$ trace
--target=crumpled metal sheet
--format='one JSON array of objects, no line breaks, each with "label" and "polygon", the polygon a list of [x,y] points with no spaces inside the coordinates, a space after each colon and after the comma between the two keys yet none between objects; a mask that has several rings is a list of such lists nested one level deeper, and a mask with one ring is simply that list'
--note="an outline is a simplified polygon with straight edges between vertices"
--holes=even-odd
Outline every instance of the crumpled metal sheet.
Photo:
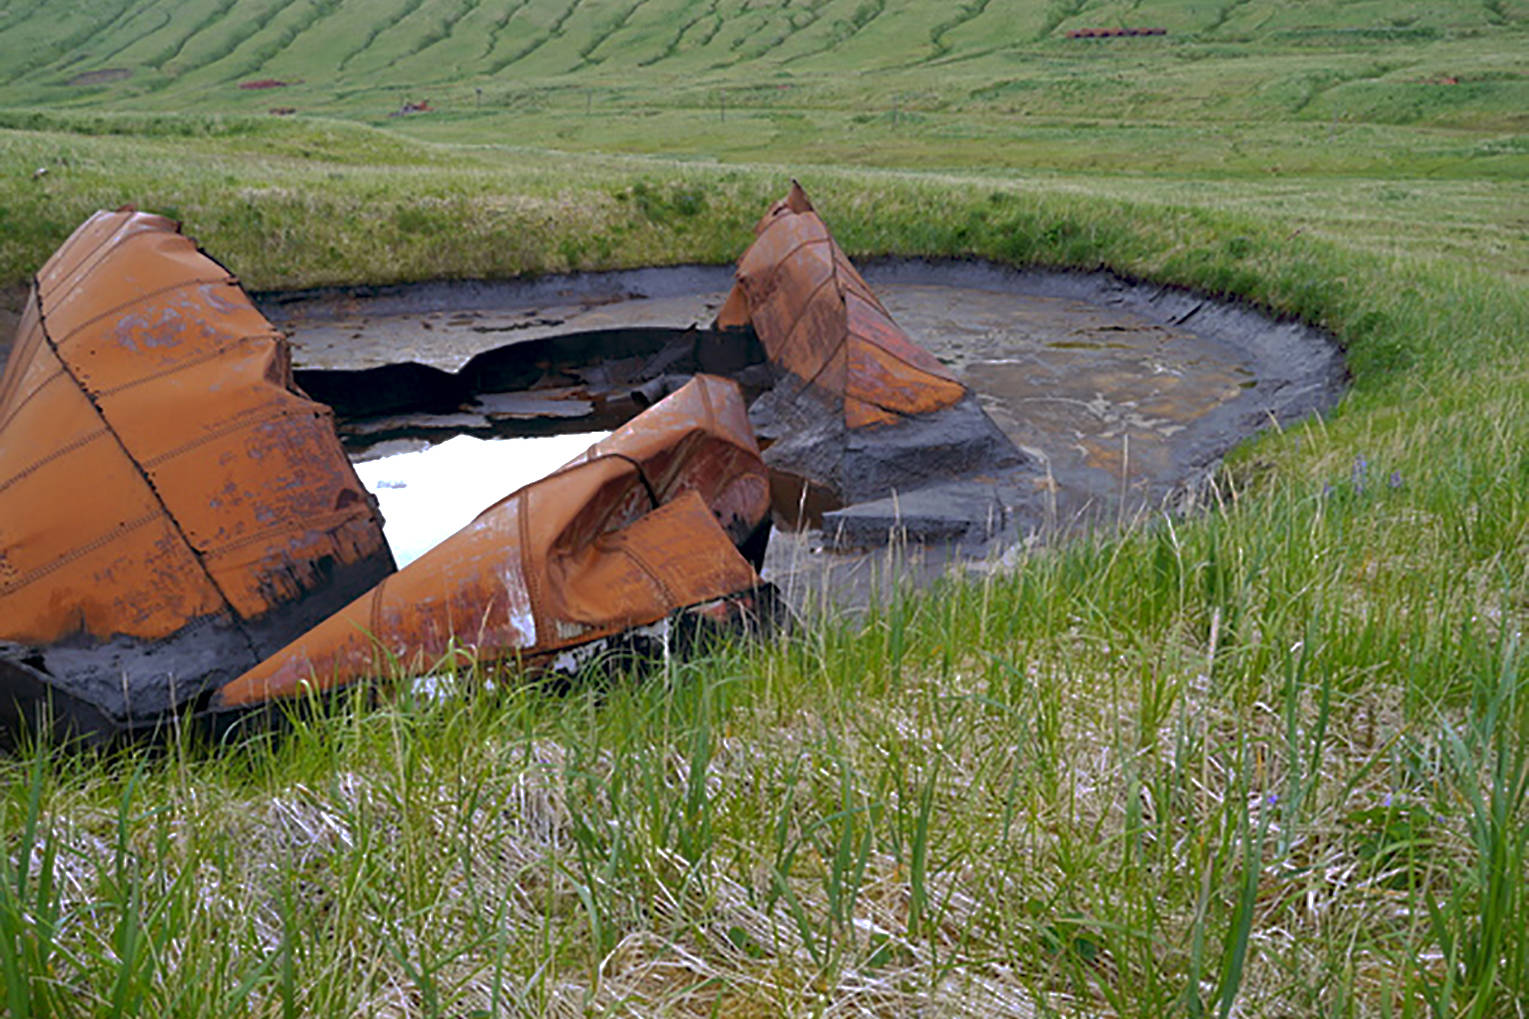
[{"label": "crumpled metal sheet", "polygon": [[997,427],[954,374],[899,327],[833,239],[800,185],[793,181],[790,192],[757,223],[756,239],[739,260],[733,289],[716,319],[721,331],[753,328],[769,359],[775,382],[749,409],[771,471],[776,515],[786,523],[821,523],[836,509],[953,480],[988,478],[1022,464],[1026,458]]},{"label": "crumpled metal sheet", "polygon": [[834,240],[800,185],[794,182],[786,198],[774,204],[756,226],[756,240],[739,260],[735,286],[718,317],[719,328],[753,325],[772,363],[802,385],[826,394],[842,406],[845,423],[851,428],[891,424],[907,416],[930,413],[958,403],[967,391],[936,357],[913,342],[892,318]]},{"label": "crumpled metal sheet", "polygon": [[247,667],[393,570],[378,514],[337,441],[329,408],[311,401],[293,385],[286,342],[253,307],[234,277],[163,217],[123,210],[98,213],[79,228],[37,274],[0,387],[0,701],[0,722],[53,696],[82,699],[103,725],[125,727],[159,717]]},{"label": "crumpled metal sheet", "polygon": [[481,513],[472,523],[338,613],[219,691],[212,708],[233,711],[379,677],[390,679],[427,673],[458,650],[480,664],[508,660],[531,666],[550,664],[560,653],[662,620],[677,610],[735,596],[748,600],[763,584],[741,547],[763,555],[758,543],[768,529],[769,485],[736,383],[701,374],[551,476],[523,488]]}]

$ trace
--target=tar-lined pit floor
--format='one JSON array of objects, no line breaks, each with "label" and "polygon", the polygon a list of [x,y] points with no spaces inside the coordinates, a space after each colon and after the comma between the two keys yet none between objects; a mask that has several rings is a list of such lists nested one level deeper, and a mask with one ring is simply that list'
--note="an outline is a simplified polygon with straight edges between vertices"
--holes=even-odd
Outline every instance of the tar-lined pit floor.
[{"label": "tar-lined pit floor", "polygon": [[[979,399],[996,424],[1041,464],[1033,530],[1061,529],[1080,521],[1109,520],[1162,506],[1200,483],[1222,455],[1244,437],[1330,406],[1341,395],[1345,374],[1340,353],[1325,335],[1300,323],[1275,321],[1247,307],[1097,273],[1020,272],[980,262],[869,261],[861,268],[886,307],[911,337],[946,363]],[[295,368],[358,369],[411,361],[454,372],[475,355],[509,344],[591,330],[645,326],[709,325],[732,283],[731,268],[690,266],[490,283],[470,282],[257,295],[261,310],[291,336]],[[395,486],[419,485],[435,492],[443,528],[479,501],[487,505],[579,452],[557,435],[550,440],[518,440],[557,448],[541,457],[522,450],[507,457],[527,470],[504,472],[505,448],[491,442],[473,446],[485,461],[463,460],[469,445],[459,442],[450,470],[419,483],[393,477]],[[776,535],[765,575],[781,582],[816,586],[824,569],[863,575],[887,562],[884,555],[823,555],[823,537]],[[383,444],[354,454],[359,461],[421,448],[419,441]],[[417,545],[430,512],[416,497],[410,542]],[[857,579],[841,575],[827,586],[856,587]],[[504,491],[493,494],[495,476],[502,478]]]}]

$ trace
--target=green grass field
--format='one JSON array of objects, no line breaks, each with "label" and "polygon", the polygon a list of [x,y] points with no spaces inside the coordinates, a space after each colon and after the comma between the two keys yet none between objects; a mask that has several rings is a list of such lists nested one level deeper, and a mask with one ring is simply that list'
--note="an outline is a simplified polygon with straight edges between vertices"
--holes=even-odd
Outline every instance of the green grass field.
[{"label": "green grass field", "polygon": [[[489,695],[333,713],[251,745],[79,757],[38,750],[0,760],[0,1000],[10,1015],[720,1015],[1521,1016],[1529,1013],[1529,694],[1523,638],[1529,585],[1529,4],[1194,0],[914,3],[891,0],[193,0],[7,1],[0,8],[0,288],[6,301],[87,213],[126,202],[170,213],[255,289],[732,260],[764,206],[799,176],[850,254],[974,255],[1019,265],[1098,267],[1240,298],[1329,328],[1349,354],[1354,389],[1328,417],[1261,437],[1232,456],[1202,510],[1022,553],[982,577],[912,592],[761,648],[731,648],[653,676],[551,691],[508,680]],[[1165,37],[1068,41],[1071,27],[1165,26]],[[266,91],[236,87],[264,77],[297,83]],[[388,116],[425,99],[434,112]]]}]

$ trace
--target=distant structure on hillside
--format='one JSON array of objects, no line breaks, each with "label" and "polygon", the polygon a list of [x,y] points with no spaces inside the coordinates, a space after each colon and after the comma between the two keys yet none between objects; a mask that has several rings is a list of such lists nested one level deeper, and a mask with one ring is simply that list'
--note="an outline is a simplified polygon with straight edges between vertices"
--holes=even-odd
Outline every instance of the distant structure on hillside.
[{"label": "distant structure on hillside", "polygon": [[1165,36],[1168,29],[1161,27],[1133,28],[1118,27],[1114,28],[1085,28],[1070,30],[1065,34],[1068,39],[1085,39],[1148,36]]}]

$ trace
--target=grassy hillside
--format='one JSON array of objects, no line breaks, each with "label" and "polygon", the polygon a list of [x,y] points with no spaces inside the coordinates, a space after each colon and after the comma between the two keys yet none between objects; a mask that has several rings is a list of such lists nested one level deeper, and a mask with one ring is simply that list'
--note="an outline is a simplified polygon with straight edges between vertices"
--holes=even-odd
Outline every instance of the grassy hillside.
[{"label": "grassy hillside", "polygon": [[[987,574],[891,600],[761,649],[732,648],[648,678],[546,691],[507,676],[494,695],[363,708],[301,723],[281,741],[83,759],[40,750],[0,760],[0,1000],[11,1015],[719,1015],[1524,1016],[1529,993],[1529,704],[1523,632],[1529,617],[1529,49],[1525,3],[1057,2],[438,0],[8,2],[0,15],[0,285],[23,281],[89,211],[130,201],[173,214],[254,288],[731,260],[791,174],[802,178],[851,254],[918,253],[1095,267],[1237,297],[1328,327],[1348,351],[1355,388],[1335,412],[1239,450],[1200,511],[1017,554]],[[1167,26],[1167,37],[1070,42],[1070,26]],[[264,76],[302,83],[254,93],[235,86]],[[406,99],[438,111],[388,118]]]},{"label": "grassy hillside", "polygon": [[[896,0],[508,0],[253,0],[85,0],[62,11],[39,0],[16,0],[0,16],[7,59],[0,78],[32,100],[103,103],[162,98],[182,106],[237,104],[237,83],[260,78],[302,79],[304,98],[341,104],[396,89],[505,85],[558,80],[629,85],[635,77],[663,83],[752,80],[769,86],[822,76],[915,74],[932,69],[957,78],[1001,70],[1023,82],[1034,56],[1106,95],[1131,92],[1106,72],[1090,83],[1081,68],[1110,66],[1103,53],[1120,51],[1170,68],[1151,80],[1181,103],[1207,98],[1178,86],[1213,76],[1185,74],[1181,62],[1272,60],[1280,73],[1266,96],[1247,97],[1263,83],[1243,79],[1243,88],[1213,99],[1231,111],[1248,101],[1298,113],[1319,98],[1343,101],[1346,87],[1361,82],[1355,100],[1409,65],[1447,75],[1460,43],[1523,28],[1529,5],[1511,0],[1318,4],[1268,0],[1229,2],[1056,0],[1048,4],[987,0],[945,5]],[[1509,67],[1480,77],[1456,105],[1523,113]],[[1067,30],[1090,26],[1163,26],[1165,38],[1068,41]],[[1359,79],[1323,57],[1366,45],[1399,48]]]},{"label": "grassy hillside", "polygon": [[[524,0],[254,0],[93,0],[60,11],[50,4],[18,0],[0,12],[0,104],[263,113],[274,106],[375,120],[423,98],[463,128],[507,127],[532,112],[588,112],[605,131],[611,115],[720,114],[722,107],[779,113],[908,114],[955,129],[996,118],[1066,116],[1137,121],[1332,121],[1523,130],[1529,106],[1524,45],[1529,5],[1511,0],[1321,4],[1268,0],[1196,3],[1183,0],[929,3],[904,0]],[[1159,26],[1164,37],[1069,41],[1066,31],[1085,26]],[[286,87],[247,91],[238,85],[263,80],[287,82]]]},{"label": "grassy hillside", "polygon": [[[85,194],[175,207],[195,230],[217,229],[230,250],[254,249],[246,271],[256,286],[331,281],[352,271],[401,278],[536,268],[475,249],[404,255],[391,266],[348,267],[342,258],[299,270],[319,246],[267,274],[260,242],[226,233],[229,217],[198,218],[196,195],[220,193],[218,182],[392,167],[399,187],[432,194],[441,168],[528,166],[524,152],[621,153],[746,166],[893,168],[1106,191],[1124,197],[1275,215],[1299,229],[1387,251],[1401,246],[1521,272],[1529,152],[1529,4],[1497,0],[1484,3],[1094,2],[933,4],[874,0],[762,3],[757,0],[390,0],[386,2],[85,2],[65,10],[19,0],[0,9],[0,123],[22,175],[12,178],[0,281],[24,276],[88,209]],[[1151,24],[1169,29],[1165,37],[1069,41],[1070,27]],[[169,159],[132,181],[138,161],[100,137],[142,139],[145,160]],[[193,181],[176,171],[182,158],[220,167]],[[430,112],[394,117],[404,102],[429,102]],[[268,91],[237,88],[262,79],[291,83]],[[593,264],[597,248],[553,264]],[[232,178],[220,171],[230,158],[242,163]],[[39,166],[54,175],[25,187]],[[490,173],[466,191],[495,187]],[[295,125],[269,109],[295,109]]]}]

